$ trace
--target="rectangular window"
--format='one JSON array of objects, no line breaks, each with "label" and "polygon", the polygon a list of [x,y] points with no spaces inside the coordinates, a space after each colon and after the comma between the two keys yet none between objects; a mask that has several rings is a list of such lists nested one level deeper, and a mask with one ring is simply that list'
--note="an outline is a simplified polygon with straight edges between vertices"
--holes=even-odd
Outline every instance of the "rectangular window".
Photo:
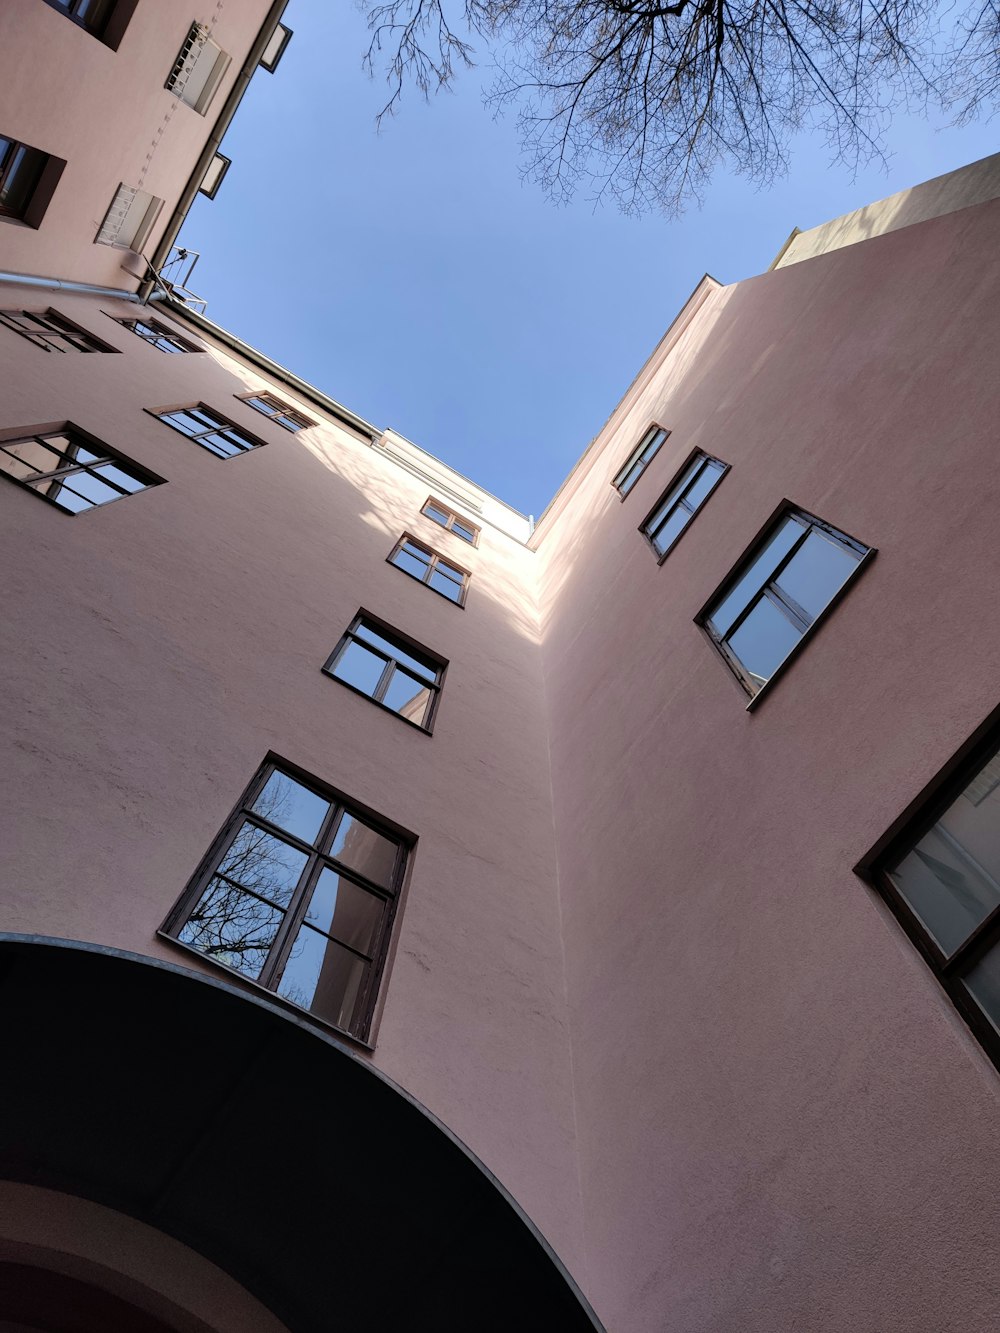
[{"label": "rectangular window", "polygon": [[427,732],[431,732],[444,670],[446,664],[377,622],[359,613],[323,669],[330,675]]},{"label": "rectangular window", "polygon": [[40,150],[0,134],[0,216],[37,229],[66,162]]},{"label": "rectangular window", "polygon": [[871,549],[808,514],[786,508],[695,620],[702,624],[748,692],[754,696],[794,652],[855,575]]},{"label": "rectangular window", "polygon": [[122,457],[70,424],[59,429],[10,439],[0,438],[0,473],[30,489],[65,512],[76,514],[159,484],[161,480]]},{"label": "rectangular window", "polygon": [[428,498],[420,512],[458,537],[472,545],[477,545],[480,532],[479,527],[464,519],[436,500]]},{"label": "rectangular window", "polygon": [[467,594],[470,574],[450,564],[437,554],[405,534],[389,557],[390,563],[427,585],[456,604],[463,605]]},{"label": "rectangular window", "polygon": [[152,414],[160,420],[192,439],[218,457],[227,458],[242,454],[261,446],[262,442],[253,437],[216,412],[202,404]]},{"label": "rectangular window", "polygon": [[636,483],[670,433],[668,430],[654,424],[649,429],[629,456],[611,483],[617,490],[623,500]]},{"label": "rectangular window", "polygon": [[865,872],[881,893],[995,1063],[1000,1064],[1000,782],[1000,748],[995,725],[986,734],[986,743],[977,744],[945,783],[935,782],[935,794],[919,802],[919,811]]},{"label": "rectangular window", "polygon": [[163,204],[163,200],[139,189],[122,183],[114,195],[94,242],[140,252],[147,239]]},{"label": "rectangular window", "polygon": [[168,936],[273,992],[328,1023],[364,1041],[368,1036],[408,850],[402,837],[311,779],[301,778],[275,763],[268,763],[259,771],[242,805],[226,824],[202,871],[194,879],[164,928]]},{"label": "rectangular window", "polygon": [[159,350],[166,353],[195,353],[205,350],[189,341],[156,319],[116,319],[117,322]]},{"label": "rectangular window", "polygon": [[259,66],[271,74],[275,71],[293,34],[292,30],[282,23],[278,23],[267,44],[260,58]]},{"label": "rectangular window", "polygon": [[48,352],[116,353],[117,350],[81,328],[52,309],[43,313],[11,310],[0,311],[0,323]]},{"label": "rectangular window", "polygon": [[268,392],[261,392],[240,397],[241,401],[270,418],[277,424],[292,432],[296,432],[316,424],[313,420],[288,405],[275,395]]},{"label": "rectangular window", "polygon": [[206,25],[195,22],[191,27],[164,86],[187,105],[201,114],[205,113],[229,66],[230,57],[211,39]]},{"label": "rectangular window", "polygon": [[665,559],[694,516],[707,500],[728,469],[727,465],[700,452],[695,453],[638,529],[645,535],[661,562]]},{"label": "rectangular window", "polygon": [[139,0],[45,0],[48,4],[112,49],[117,49]]}]

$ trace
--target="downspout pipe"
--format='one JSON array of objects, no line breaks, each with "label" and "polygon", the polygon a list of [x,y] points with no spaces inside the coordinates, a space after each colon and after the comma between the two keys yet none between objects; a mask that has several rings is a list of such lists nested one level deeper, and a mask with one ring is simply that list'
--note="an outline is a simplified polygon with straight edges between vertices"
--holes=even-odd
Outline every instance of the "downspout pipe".
[{"label": "downspout pipe", "polygon": [[[264,52],[287,6],[288,0],[274,0],[205,145],[170,217],[162,237],[148,262],[151,269],[157,272],[165,263],[197,194],[209,165],[217,152]],[[140,284],[138,293],[140,301],[147,302],[154,287],[154,279],[147,279]]]},{"label": "downspout pipe", "polygon": [[64,291],[75,294],[84,294],[135,302],[139,301],[139,296],[133,291],[89,284],[47,276],[24,274],[0,271],[0,284],[21,286],[45,290]]}]

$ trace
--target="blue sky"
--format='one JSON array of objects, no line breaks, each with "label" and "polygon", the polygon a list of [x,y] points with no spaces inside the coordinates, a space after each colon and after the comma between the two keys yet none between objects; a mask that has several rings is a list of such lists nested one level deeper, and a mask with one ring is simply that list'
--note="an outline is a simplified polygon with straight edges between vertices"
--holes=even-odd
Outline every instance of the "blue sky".
[{"label": "blue sky", "polygon": [[378,134],[373,120],[386,95],[360,68],[367,35],[362,15],[342,0],[291,0],[284,19],[295,33],[275,75],[257,71],[222,148],[234,161],[215,202],[198,197],[180,239],[201,253],[192,286],[210,302],[207,315],[373,423],[397,430],[525,512],[539,514],[705,271],[726,283],[765,270],[794,226],[807,227],[996,151],[996,124],[954,128],[919,117],[898,117],[889,136],[890,170],[831,167],[821,141],[804,135],[795,147],[790,173],[765,193],[720,172],[702,204],[678,220],[624,218],[610,205],[595,210],[583,193],[569,207],[556,207],[519,175],[521,159],[513,116],[496,122],[481,105],[482,76],[475,71],[428,105],[411,92],[394,120]]}]

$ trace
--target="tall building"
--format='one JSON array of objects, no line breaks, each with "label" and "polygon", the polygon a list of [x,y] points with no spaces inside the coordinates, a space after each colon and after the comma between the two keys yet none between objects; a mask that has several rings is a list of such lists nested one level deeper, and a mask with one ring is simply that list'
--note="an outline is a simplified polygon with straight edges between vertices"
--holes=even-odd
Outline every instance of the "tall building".
[{"label": "tall building", "polygon": [[4,817],[0,973],[6,1083],[0,1103],[0,1326],[14,1330],[600,1329],[615,1333],[987,1329],[996,1324],[1000,1103],[1000,724],[996,449],[1000,156],[791,238],[768,273],[726,286],[704,277],[537,525],[398,434],[374,426],[213,323],[160,275],[172,244],[253,69],[286,41],[280,6],[246,0],[187,13],[149,0],[13,0],[0,15],[0,537],[3,543]]}]

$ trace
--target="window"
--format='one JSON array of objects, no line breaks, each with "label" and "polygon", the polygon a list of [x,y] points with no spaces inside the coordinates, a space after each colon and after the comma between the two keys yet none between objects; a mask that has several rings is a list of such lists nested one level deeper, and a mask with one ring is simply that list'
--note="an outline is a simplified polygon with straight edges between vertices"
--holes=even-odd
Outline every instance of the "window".
[{"label": "window", "polygon": [[293,34],[292,30],[282,23],[278,23],[267,44],[261,56],[259,63],[261,67],[270,73],[274,73]]},{"label": "window", "polygon": [[139,253],[147,240],[164,201],[136,188],[122,183],[116,192],[95,239],[95,243],[130,249]]},{"label": "window", "polygon": [[163,929],[168,936],[362,1040],[368,1035],[406,859],[406,845],[399,835],[314,782],[269,761],[260,770],[241,805],[225,826],[201,872],[196,876]]},{"label": "window", "polygon": [[261,392],[242,397],[241,400],[256,410],[269,417],[287,430],[294,432],[307,428],[315,424],[313,420],[289,406],[276,396],[268,392]]},{"label": "window", "polygon": [[420,512],[471,545],[477,545],[480,532],[480,528],[470,522],[461,518],[455,513],[435,500],[428,498]]},{"label": "window", "polygon": [[155,319],[118,319],[117,322],[161,351],[168,353],[195,353],[203,350]]},{"label": "window", "polygon": [[42,313],[23,311],[0,311],[0,323],[47,351],[54,352],[115,353],[115,349],[79,327],[52,309]]},{"label": "window", "polygon": [[459,605],[464,604],[470,577],[468,573],[457,568],[405,534],[389,556],[389,562]]},{"label": "window", "polygon": [[210,199],[214,199],[232,163],[232,159],[217,151],[209,163],[197,192]]},{"label": "window", "polygon": [[756,694],[792,654],[861,567],[862,560],[874,553],[867,547],[817,519],[796,510],[786,509],[707,607],[695,620],[703,625],[749,694]]},{"label": "window", "polygon": [[995,725],[986,732],[986,740],[967,748],[967,758],[954,766],[946,782],[936,780],[932,797],[919,799],[918,812],[873,863],[873,868],[858,867],[879,889],[949,995],[995,1061],[1000,1065],[1000,781],[1000,748]]},{"label": "window", "polygon": [[426,731],[431,731],[445,664],[364,615],[359,613],[323,669],[333,677]]},{"label": "window", "polygon": [[205,113],[229,66],[230,58],[210,37],[208,26],[195,22],[191,27],[164,86],[187,105],[201,114]]},{"label": "window", "polygon": [[654,424],[649,429],[616,475],[612,483],[623,500],[627,496],[670,433],[665,429]]},{"label": "window", "polygon": [[223,458],[233,457],[261,446],[261,442],[203,404],[153,414],[160,420],[191,438],[217,456]]},{"label": "window", "polygon": [[48,4],[112,49],[118,48],[139,0],[47,0]]},{"label": "window", "polygon": [[37,228],[52,196],[66,162],[9,137],[0,135],[0,217]]},{"label": "window", "polygon": [[639,528],[646,537],[662,563],[693,518],[728,470],[728,465],[697,451]]},{"label": "window", "polygon": [[146,472],[72,425],[68,424],[60,429],[9,439],[0,438],[0,472],[25,486],[66,512],[74,514],[102,505],[160,483],[161,479]]}]

